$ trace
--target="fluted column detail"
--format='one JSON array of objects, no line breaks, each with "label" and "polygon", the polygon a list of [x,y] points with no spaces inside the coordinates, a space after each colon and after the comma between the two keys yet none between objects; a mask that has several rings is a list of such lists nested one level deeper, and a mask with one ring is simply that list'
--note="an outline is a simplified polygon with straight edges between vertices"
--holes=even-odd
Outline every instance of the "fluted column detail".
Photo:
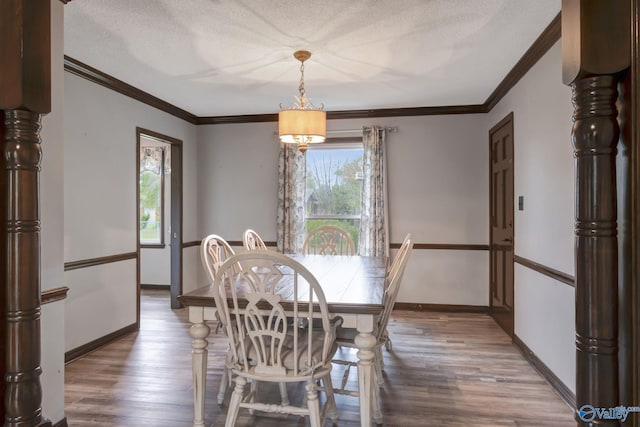
[{"label": "fluted column detail", "polygon": [[[572,85],[574,110],[572,137],[576,162],[576,212],[575,235],[576,277],[576,395],[577,411],[584,405],[607,408],[618,406],[618,312],[617,289],[618,274],[617,253],[616,171],[615,166],[616,150],[619,134],[616,106],[617,94],[615,77],[606,75],[576,80]],[[618,420],[602,420],[597,418],[589,422],[584,421],[576,414],[578,425],[618,425]]]}]

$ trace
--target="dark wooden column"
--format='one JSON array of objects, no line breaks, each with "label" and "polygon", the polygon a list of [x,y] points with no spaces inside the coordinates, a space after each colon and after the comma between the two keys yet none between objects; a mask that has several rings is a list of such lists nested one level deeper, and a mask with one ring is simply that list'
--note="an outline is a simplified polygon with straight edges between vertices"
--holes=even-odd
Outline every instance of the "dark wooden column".
[{"label": "dark wooden column", "polygon": [[[630,399],[636,406],[640,400],[640,263],[640,0],[632,0],[632,9],[631,13],[632,23],[631,69],[629,81],[630,90],[628,107],[629,137],[628,145],[632,148],[629,161],[630,177],[630,198],[629,202],[630,216],[629,224],[630,234],[630,257],[628,261],[631,265],[630,272],[630,316],[629,323],[631,327],[629,343],[632,352],[629,357],[631,392]],[[640,427],[640,414],[635,414],[631,426]]]},{"label": "dark wooden column", "polygon": [[618,261],[616,175],[616,149],[620,132],[617,116],[616,103],[618,99],[617,87],[620,76],[630,65],[629,1],[604,2],[587,0],[562,0],[562,15],[563,80],[573,89],[574,119],[572,137],[576,162],[575,239],[576,279],[576,419],[579,425],[619,425],[618,420],[601,420],[597,416],[583,421],[578,411],[586,404],[596,408],[608,408],[620,405],[618,373]]},{"label": "dark wooden column", "polygon": [[[7,345],[6,334],[7,325],[6,316],[6,305],[7,289],[4,276],[0,277],[0,376],[0,420],[4,420],[5,410],[4,404],[5,386],[4,379],[6,371],[6,349]],[[8,203],[4,173],[0,173],[0,224],[6,224],[6,207]],[[4,260],[6,256],[5,254],[6,240],[6,233],[3,225],[0,231],[0,260]],[[0,115],[0,146],[5,139],[4,123]],[[0,164],[0,172],[2,168]]]},{"label": "dark wooden column", "polygon": [[4,423],[5,427],[24,427],[51,425],[42,416],[41,404],[42,392],[40,381],[40,230],[39,207],[39,175],[41,155],[40,140],[40,115],[50,111],[51,97],[51,82],[50,2],[37,0],[3,0],[0,4],[0,57],[2,61],[0,76],[0,108],[3,122],[0,145],[0,195],[2,202],[0,241],[0,288],[3,293],[2,322],[4,339]]}]

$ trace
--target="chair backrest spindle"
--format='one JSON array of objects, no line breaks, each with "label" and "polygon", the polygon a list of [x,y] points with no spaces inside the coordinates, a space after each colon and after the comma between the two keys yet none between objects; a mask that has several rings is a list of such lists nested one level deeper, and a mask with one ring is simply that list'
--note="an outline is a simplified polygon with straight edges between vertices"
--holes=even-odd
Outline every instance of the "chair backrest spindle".
[{"label": "chair backrest spindle", "polygon": [[336,226],[330,225],[327,225],[318,227],[310,232],[306,238],[303,246],[302,253],[306,254],[329,255],[354,255],[355,253],[353,241],[348,233],[344,230]]},{"label": "chair backrest spindle", "polygon": [[[322,290],[316,278],[301,264],[289,257],[273,251],[248,251],[229,257],[215,274],[214,283],[223,303],[221,310],[229,339],[232,358],[236,368],[256,377],[275,379],[285,377],[310,375],[318,366],[324,366],[330,360],[332,344],[334,340],[334,329],[329,321],[327,304]],[[322,319],[322,328],[301,327],[313,324],[314,317]],[[235,269],[234,265],[240,265],[240,270]],[[231,318],[241,319],[232,323]]]},{"label": "chair backrest spindle", "polygon": [[[202,240],[200,252],[202,264],[209,280],[210,284],[214,284],[214,278],[217,271],[224,262],[230,257],[235,254],[235,252],[225,239],[215,234],[211,234]],[[220,306],[219,296],[216,292],[214,295],[216,306]],[[233,268],[238,272],[240,267],[237,263]]]},{"label": "chair backrest spindle", "polygon": [[258,234],[258,233],[251,229],[246,229],[243,235],[243,244],[246,250],[250,251],[253,250],[267,250],[266,246],[264,242]]}]

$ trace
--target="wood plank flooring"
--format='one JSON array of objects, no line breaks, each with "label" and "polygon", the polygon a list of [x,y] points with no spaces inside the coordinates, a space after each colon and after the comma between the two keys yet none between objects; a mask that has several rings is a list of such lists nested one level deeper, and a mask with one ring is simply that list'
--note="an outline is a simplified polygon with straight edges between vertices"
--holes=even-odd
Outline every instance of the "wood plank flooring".
[{"label": "wood plank flooring", "polygon": [[[548,383],[527,363],[505,333],[486,314],[434,313],[395,311],[389,327],[393,343],[392,352],[384,351],[386,379],[382,395],[385,426],[555,426],[575,426],[571,408],[564,404]],[[170,310],[168,290],[144,290],[142,295],[141,329],[65,366],[65,411],[69,426],[147,427],[189,427],[193,421],[190,341],[186,309]],[[208,426],[224,426],[226,403],[220,407],[215,400],[227,347],[224,335],[214,335],[213,326],[209,347],[209,366],[207,376],[206,422]],[[307,426],[309,421],[300,417],[257,413],[253,415],[242,409],[237,426]],[[336,396],[340,417],[336,425],[347,427],[359,426],[358,400],[347,396]],[[263,385],[260,390],[277,401],[278,389]],[[334,365],[334,383],[338,385],[343,372],[341,366]],[[303,394],[293,386],[288,392],[294,402]],[[356,371],[351,373],[349,386],[357,387]]]}]

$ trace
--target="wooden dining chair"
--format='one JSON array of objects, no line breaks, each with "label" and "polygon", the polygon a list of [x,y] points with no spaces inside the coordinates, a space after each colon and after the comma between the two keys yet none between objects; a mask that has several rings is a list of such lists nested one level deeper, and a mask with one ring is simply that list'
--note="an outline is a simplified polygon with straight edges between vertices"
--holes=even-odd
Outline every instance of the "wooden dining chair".
[{"label": "wooden dining chair", "polygon": [[[390,351],[392,347],[387,327],[399,290],[406,265],[413,248],[413,241],[410,234],[407,234],[387,273],[385,280],[385,290],[383,298],[383,310],[374,327],[373,335],[377,338],[374,348],[375,381],[373,407],[375,421],[381,421],[382,417],[380,409],[379,389],[383,384],[383,373],[384,365],[381,347],[385,346]],[[334,359],[333,363],[346,366],[340,388],[333,391],[338,394],[357,396],[359,391],[347,390],[346,386],[351,367],[358,365],[353,360]],[[358,331],[354,328],[338,328],[336,341],[340,347],[357,348],[355,341]]]},{"label": "wooden dining chair", "polygon": [[258,234],[258,233],[251,229],[246,229],[243,235],[243,244],[245,249],[249,251],[254,250],[267,250],[266,246],[264,242]]},{"label": "wooden dining chair", "polygon": [[[273,251],[249,251],[231,256],[219,269],[215,275],[214,286],[219,298],[224,302],[221,308],[230,348],[227,366],[234,374],[235,387],[230,400],[225,426],[234,426],[240,408],[263,411],[308,416],[312,427],[320,427],[323,423],[327,408],[331,410],[332,418],[336,419],[337,415],[331,380],[331,360],[337,348],[335,341],[336,325],[331,323],[324,294],[316,278],[301,264],[289,257]],[[253,388],[246,397],[244,389],[247,381],[260,382],[306,382],[305,407],[286,405],[274,405],[259,401],[260,395]],[[316,381],[322,381],[326,395],[326,403],[321,414]],[[307,328],[315,319],[320,322],[321,328]],[[283,301],[280,293],[287,294],[287,302]],[[239,271],[235,268],[236,263],[242,267]]]},{"label": "wooden dining chair", "polygon": [[[211,234],[204,239],[201,244],[201,259],[203,267],[211,284],[214,284],[214,277],[216,272],[226,259],[235,254],[235,252],[225,239],[215,234]],[[225,367],[222,377],[217,398],[218,404],[222,404],[229,384],[230,376],[231,372]],[[218,324],[220,328],[223,328],[223,322],[221,321],[220,312],[215,312],[219,322]],[[223,302],[217,298],[215,298],[216,307]],[[236,265],[235,267],[239,272],[239,265]]]},{"label": "wooden dining chair", "polygon": [[[414,243],[412,239],[411,234],[407,234],[397,253],[386,277],[385,284],[385,292],[383,298],[384,309],[378,323],[379,326],[383,326],[379,340],[381,341],[380,350],[382,345],[386,347],[388,351],[392,351],[392,342],[389,336],[387,328],[388,323],[399,292],[400,286],[407,262],[412,251]],[[382,375],[379,380],[382,381]]]},{"label": "wooden dining chair", "polygon": [[[243,235],[243,244],[244,248],[248,251],[263,250],[268,250],[264,242],[257,232],[252,229],[246,229]],[[285,383],[280,383],[280,391],[283,405],[287,405],[289,403],[287,390]],[[256,386],[252,382],[252,387]]]},{"label": "wooden dining chair", "polygon": [[324,225],[316,228],[308,234],[304,242],[302,252],[304,254],[333,255],[354,255],[355,253],[353,241],[348,233],[341,228],[333,225]]},{"label": "wooden dining chair", "polygon": [[[204,239],[201,244],[201,256],[202,264],[207,274],[209,281],[213,286],[215,274],[225,260],[236,253],[225,239],[215,234],[211,234]],[[224,400],[231,377],[231,371],[225,367],[221,380],[219,390],[217,397],[218,404],[222,404]],[[289,404],[286,386],[283,382],[280,387],[281,399],[283,404]],[[220,329],[224,330],[224,325],[218,312],[215,313],[219,321],[218,325]],[[216,297],[217,293],[214,297],[216,305],[218,307],[224,302]],[[240,270],[240,265],[236,264],[234,268],[237,274]]]}]

